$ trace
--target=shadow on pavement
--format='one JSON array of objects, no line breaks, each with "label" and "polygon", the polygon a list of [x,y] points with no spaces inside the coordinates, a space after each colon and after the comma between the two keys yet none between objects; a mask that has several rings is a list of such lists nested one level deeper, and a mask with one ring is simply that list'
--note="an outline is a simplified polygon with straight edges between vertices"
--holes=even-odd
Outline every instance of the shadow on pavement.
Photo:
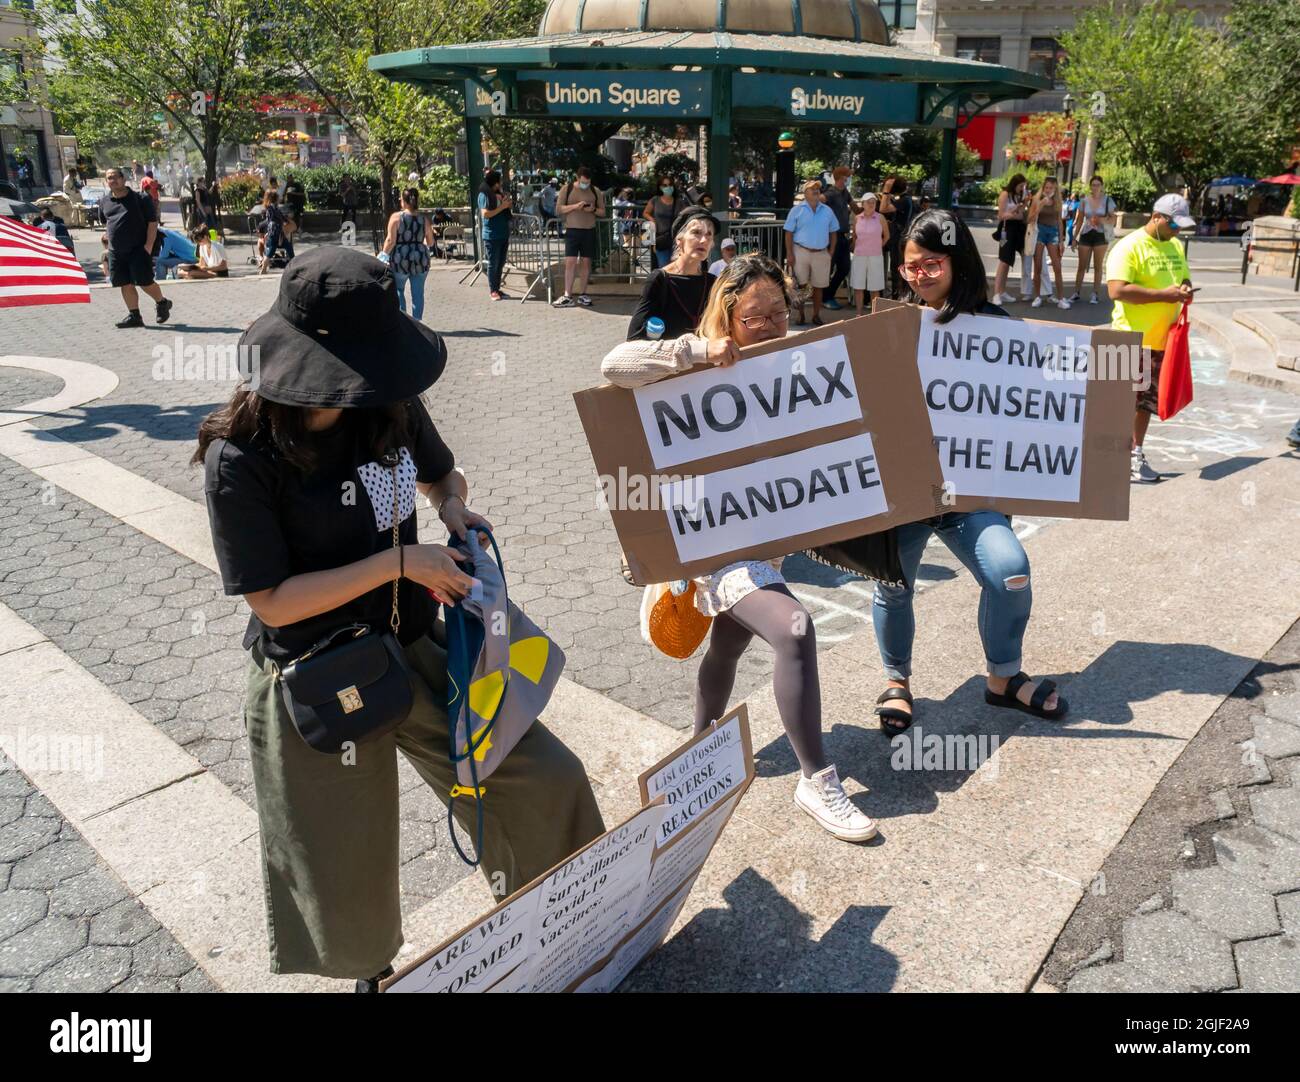
[{"label": "shadow on pavement", "polygon": [[187,406],[160,406],[152,404],[115,403],[110,405],[82,407],[46,416],[56,420],[69,420],[73,422],[46,429],[38,429],[35,434],[37,439],[50,440],[58,439],[74,443],[83,443],[115,437],[124,429],[139,432],[150,438],[166,441],[197,440],[198,427],[203,418],[226,402],[225,398],[218,402]]}]

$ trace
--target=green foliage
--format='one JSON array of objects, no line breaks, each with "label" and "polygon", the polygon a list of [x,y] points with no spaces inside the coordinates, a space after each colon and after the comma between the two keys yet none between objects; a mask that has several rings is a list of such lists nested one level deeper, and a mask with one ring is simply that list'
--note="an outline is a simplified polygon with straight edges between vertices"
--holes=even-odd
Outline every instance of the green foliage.
[{"label": "green foliage", "polygon": [[432,167],[426,171],[420,187],[421,195],[421,205],[427,207],[461,207],[470,205],[470,195],[466,177],[449,166],[440,165]]},{"label": "green foliage", "polygon": [[244,172],[227,175],[221,180],[217,188],[222,208],[227,213],[240,214],[246,211],[259,201],[262,191],[261,182],[255,174]]},{"label": "green foliage", "polygon": [[1279,163],[1289,160],[1297,139],[1297,120],[1300,116],[1300,81],[1296,77],[1296,63],[1300,55],[1300,0],[1236,0],[1227,20],[1230,49],[1229,80],[1235,91],[1220,107],[1226,126],[1250,133],[1250,143],[1258,152],[1257,171],[1242,169],[1248,175],[1272,175]]},{"label": "green foliage", "polygon": [[[295,166],[285,169],[285,179],[291,178],[299,182],[309,197],[307,206],[312,210],[321,210],[341,206],[336,196],[344,176],[351,177],[358,192],[358,206],[364,208],[366,201],[364,190],[368,188],[379,189],[380,180],[378,171],[374,167],[360,162],[352,162],[312,166]],[[326,197],[323,201],[311,197],[324,192]]]},{"label": "green foliage", "polygon": [[43,100],[52,113],[56,131],[76,137],[80,153],[114,163],[146,156],[147,145],[158,136],[158,126],[148,113],[105,97],[96,86],[66,70],[47,74]]},{"label": "green foliage", "polygon": [[1039,166],[1022,163],[1007,170],[1001,175],[964,186],[959,195],[959,201],[964,204],[979,206],[993,206],[997,204],[999,194],[1014,175],[1019,174],[1025,176],[1030,192],[1040,187],[1045,177],[1051,175],[1049,170]]},{"label": "green foliage", "polygon": [[932,175],[925,165],[920,163],[900,164],[896,161],[879,160],[873,163],[869,175],[874,179],[881,181],[892,174],[908,182],[913,187]]},{"label": "green foliage", "polygon": [[[276,7],[280,17],[276,38],[293,56],[295,67],[327,105],[360,139],[365,157],[380,173],[385,212],[392,209],[389,191],[400,166],[416,158],[437,159],[450,155],[461,126],[460,94],[390,80],[368,69],[369,56],[437,45],[506,38],[534,34],[544,0],[285,0]],[[508,138],[492,123],[484,125],[494,140]]]},{"label": "green foliage", "polygon": [[75,20],[65,17],[66,4],[43,4],[38,15],[44,37],[85,95],[95,95],[125,112],[144,118],[160,112],[172,129],[202,153],[209,180],[213,178],[219,146],[229,142],[254,142],[265,129],[267,117],[256,108],[262,95],[290,88],[292,81],[277,43],[281,36],[267,21],[264,5],[256,0],[103,0],[82,6]]},{"label": "green foliage", "polygon": [[661,154],[656,160],[652,172],[654,176],[666,173],[678,178],[684,186],[693,183],[700,176],[700,167],[698,161],[683,153]]},{"label": "green foliage", "polygon": [[1139,212],[1149,210],[1162,188],[1157,189],[1145,171],[1139,167],[1128,163],[1105,162],[1098,165],[1097,172],[1104,180],[1108,194],[1115,200],[1121,210]]},{"label": "green foliage", "polygon": [[817,179],[821,179],[827,168],[824,161],[818,158],[801,159],[796,157],[795,168],[796,189],[800,188],[805,181]]},{"label": "green foliage", "polygon": [[1180,175],[1191,190],[1193,204],[1208,181],[1222,173],[1249,170],[1259,150],[1248,127],[1225,123],[1225,111],[1242,90],[1233,81],[1233,60],[1227,40],[1217,29],[1197,25],[1192,13],[1168,0],[1109,0],[1079,15],[1074,28],[1060,37],[1067,56],[1062,76],[1081,105],[1082,119],[1093,124],[1103,145],[1122,147],[1127,157],[1144,171],[1154,188],[1164,188],[1174,175]]},{"label": "green foliage", "polygon": [[1294,187],[1292,198],[1288,212],[1291,217],[1300,219],[1300,184]]}]

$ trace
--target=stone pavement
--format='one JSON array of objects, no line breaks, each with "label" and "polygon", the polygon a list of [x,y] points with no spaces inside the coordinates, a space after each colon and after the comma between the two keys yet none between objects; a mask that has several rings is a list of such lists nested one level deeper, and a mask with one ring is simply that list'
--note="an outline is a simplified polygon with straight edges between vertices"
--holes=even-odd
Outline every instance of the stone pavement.
[{"label": "stone pavement", "polygon": [[1151,798],[1092,882],[1045,965],[1043,980],[1069,991],[1201,991],[1300,992],[1300,627],[1297,623],[1222,705],[1152,793]]},{"label": "stone pavement", "polygon": [[[213,856],[214,880],[230,872],[245,939],[263,934],[245,854],[252,797],[240,713],[242,603],[224,597],[210,566],[178,523],[202,514],[199,472],[187,465],[197,421],[230,394],[226,381],[155,379],[154,366],[187,347],[227,343],[272,301],[278,280],[166,284],[177,305],[173,324],[122,333],[110,327],[120,304],[113,290],[94,288],[92,305],[5,313],[6,352],[93,361],[117,378],[112,390],[32,423],[37,456],[0,454],[0,486],[8,513],[0,524],[0,603],[30,630],[11,653],[39,648],[104,689],[127,726],[151,727],[185,755],[168,779],[129,796],[142,809],[188,779],[204,780],[214,807],[231,820],[232,861]],[[805,945],[782,980],[810,987],[896,987],[1027,986],[1109,846],[1089,844],[1079,860],[1058,860],[981,827],[947,823],[938,812],[970,788],[970,773],[901,779],[873,749],[868,705],[879,686],[865,584],[798,559],[786,564],[792,587],[811,609],[825,663],[828,724],[843,770],[886,826],[888,844],[858,851],[830,843],[789,813],[793,765],[769,704],[770,659],[760,647],[746,656],[735,695],[753,702],[761,775],[708,889],[701,891],[681,942],[646,980],[666,987],[697,976],[682,955],[704,933],[730,929]],[[457,286],[458,271],[439,270],[430,277],[426,320],[446,334],[453,362],[434,391],[434,416],[469,476],[474,505],[497,523],[516,599],[567,649],[571,681],[548,718],[584,755],[607,813],[625,799],[632,778],[688,724],[694,662],[676,664],[649,651],[635,630],[639,594],[617,578],[617,540],[595,500],[595,478],[569,395],[597,381],[599,356],[622,335],[631,301],[602,298],[596,311],[555,311],[541,304],[489,303],[483,287]],[[92,891],[90,869],[114,877],[100,861],[49,883],[45,910],[10,881],[19,947],[0,922],[0,971],[24,987],[83,974],[85,988],[164,976],[148,955],[124,971],[126,945],[99,942],[94,920],[142,893],[192,952],[168,965],[165,980],[188,981],[196,959],[226,987],[247,987],[252,966],[166,891],[193,871],[124,869],[101,808],[56,810],[19,774],[9,770],[0,839],[0,861],[24,866],[53,838],[74,843],[81,825],[131,886],[120,895]],[[1224,354],[1211,345],[1197,354],[1198,402],[1175,423],[1153,427],[1153,457],[1170,481],[1134,492],[1134,516],[1152,547],[1170,530],[1229,560],[1245,540],[1222,525],[1247,484],[1268,493],[1292,462],[1275,458],[1300,400],[1228,381]],[[1073,572],[1074,545],[1109,556],[1118,526],[1028,519],[1016,522],[1036,564],[1036,631],[1047,640],[1030,655],[1047,672],[1123,672],[1113,634],[1131,643],[1193,641],[1134,612],[1126,629],[1056,649],[1062,613],[1111,609],[1111,590]],[[442,807],[403,767],[402,881],[409,940],[415,945],[451,931],[488,899],[448,851]],[[936,724],[983,731],[991,719],[968,704],[973,593],[945,548],[925,554],[923,618],[963,647],[934,638]],[[1185,664],[1192,714],[1179,720],[1178,748],[1240,679],[1227,671],[1261,657],[1273,641],[1249,641],[1212,678]],[[64,381],[33,362],[0,369],[0,411],[55,393]],[[981,970],[936,966],[930,953],[937,934],[993,936]],[[947,906],[968,890],[979,921],[910,924],[933,899],[927,867]],[[1160,774],[1138,770],[1105,830],[1116,842]],[[1274,574],[1292,590],[1251,615],[1263,627],[1294,621],[1292,565],[1280,563]],[[879,964],[825,973],[816,962],[836,943]],[[717,922],[718,901],[771,916],[776,925]],[[990,924],[1028,899],[1033,918],[1009,936]],[[1261,514],[1295,515],[1271,494],[1253,514],[1250,538],[1265,543]],[[1187,617],[1205,643],[1232,647],[1201,614]],[[819,861],[842,872],[830,893],[817,881]],[[723,967],[737,988],[772,985]],[[1138,722],[1137,710],[1099,719],[1107,725]],[[1008,739],[1022,730],[998,718],[994,731]],[[1045,581],[1071,585],[1055,600]],[[1149,582],[1134,605],[1160,595]],[[1067,316],[1104,318],[1100,306]]]}]

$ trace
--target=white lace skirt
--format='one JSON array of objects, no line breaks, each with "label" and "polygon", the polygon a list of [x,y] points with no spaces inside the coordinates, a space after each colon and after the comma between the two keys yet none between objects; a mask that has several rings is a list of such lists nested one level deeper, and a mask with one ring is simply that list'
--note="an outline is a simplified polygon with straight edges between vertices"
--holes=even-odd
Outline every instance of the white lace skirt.
[{"label": "white lace skirt", "polygon": [[696,606],[702,614],[712,617],[730,608],[750,593],[766,586],[785,582],[780,570],[784,557],[768,561],[747,561],[730,564],[709,575],[696,578]]}]

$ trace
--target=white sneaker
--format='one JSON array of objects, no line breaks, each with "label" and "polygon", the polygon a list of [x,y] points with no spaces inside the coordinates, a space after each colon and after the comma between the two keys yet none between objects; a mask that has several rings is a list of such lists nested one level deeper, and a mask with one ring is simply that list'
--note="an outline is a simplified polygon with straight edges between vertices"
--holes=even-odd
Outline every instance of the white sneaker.
[{"label": "white sneaker", "polygon": [[1013,299],[1009,294],[997,293],[991,299],[992,304],[1000,306],[1013,302]]},{"label": "white sneaker", "polygon": [[1157,483],[1161,480],[1161,476],[1149,466],[1142,447],[1138,447],[1131,450],[1131,482],[1145,484]]},{"label": "white sneaker", "polygon": [[1031,305],[1032,308],[1038,308],[1042,307],[1043,303],[1043,298],[1040,296],[1038,296],[1033,298]]},{"label": "white sneaker", "polygon": [[1089,302],[1092,305],[1097,305],[1099,302],[1098,295],[1094,292],[1091,296]]},{"label": "white sneaker", "polygon": [[1072,302],[1068,300],[1062,299],[1056,302],[1058,309],[1067,310],[1072,307]]},{"label": "white sneaker", "polygon": [[831,765],[809,778],[801,777],[797,786],[794,799],[797,806],[803,809],[833,836],[842,840],[858,842],[868,840],[876,836],[877,828],[873,821],[856,808],[849,800],[838,777],[835,766]]},{"label": "white sneaker", "polygon": [[1068,298],[1070,303],[1076,303],[1082,300],[1082,297],[1080,293],[1076,291],[1072,296]]}]

